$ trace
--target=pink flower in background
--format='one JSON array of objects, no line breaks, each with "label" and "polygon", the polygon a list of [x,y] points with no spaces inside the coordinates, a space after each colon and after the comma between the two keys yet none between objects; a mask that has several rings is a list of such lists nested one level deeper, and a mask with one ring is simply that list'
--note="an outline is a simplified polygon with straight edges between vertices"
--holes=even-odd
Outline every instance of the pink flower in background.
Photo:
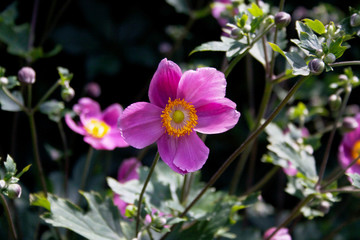
[{"label": "pink flower in background", "polygon": [[238,9],[234,8],[231,0],[216,0],[212,3],[211,8],[212,16],[216,19],[221,27],[225,27],[227,23],[235,21],[233,20],[234,16],[238,13]]},{"label": "pink flower in background", "polygon": [[84,135],[84,141],[89,144],[96,149],[108,150],[112,150],[118,147],[125,147],[129,146],[124,140],[121,135],[121,131],[117,128],[117,124],[118,120],[122,113],[123,109],[119,104],[113,104],[101,112],[100,105],[95,101],[89,98],[81,98],[78,103],[74,105],[73,109],[75,113],[79,116],[79,122],[76,122],[72,119],[70,114],[65,114],[65,120],[70,129],[79,134]]},{"label": "pink flower in background", "polygon": [[[280,228],[279,231],[277,231],[275,235],[268,240],[290,240],[292,239],[289,233],[287,228]],[[269,228],[264,234],[263,238],[264,240],[268,238],[276,229],[276,227],[271,227],[273,228]]]},{"label": "pink flower in background", "polygon": [[[345,168],[355,159],[359,156],[360,152],[360,114],[356,114],[355,118],[358,124],[358,126],[356,129],[345,134],[344,135],[339,147],[338,154],[338,158],[340,165],[344,168]],[[356,173],[360,174],[360,159],[358,162],[349,168],[346,172],[349,173]]]},{"label": "pink flower in background", "polygon": [[225,98],[226,81],[223,73],[208,67],[200,68],[195,71],[192,70],[182,73],[178,65],[164,58],[160,63],[152,79],[149,89],[149,95],[150,103],[146,102],[137,102],[127,107],[120,118],[119,125],[122,130],[124,138],[130,145],[136,148],[143,148],[157,141],[158,149],[161,159],[172,169],[176,172],[183,174],[199,170],[204,164],[208,158],[209,150],[196,133],[213,134],[225,132],[233,127],[238,121],[240,114],[236,109],[236,104],[227,98]]},{"label": "pink flower in background", "polygon": [[[130,159],[125,159],[120,166],[118,170],[118,174],[117,179],[120,183],[124,183],[130,181],[130,180],[139,179],[139,176],[137,170],[140,168],[141,164],[136,158],[128,158]],[[125,216],[126,207],[129,204],[122,200],[120,196],[116,194],[113,199],[114,203],[119,209],[122,216]]]}]

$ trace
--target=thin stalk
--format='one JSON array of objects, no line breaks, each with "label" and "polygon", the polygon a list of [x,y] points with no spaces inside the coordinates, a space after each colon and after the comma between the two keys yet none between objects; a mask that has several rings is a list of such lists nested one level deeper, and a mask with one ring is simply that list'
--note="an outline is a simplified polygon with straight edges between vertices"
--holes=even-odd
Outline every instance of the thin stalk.
[{"label": "thin stalk", "polygon": [[360,65],[360,61],[345,61],[341,62],[337,62],[329,64],[329,66],[334,67],[340,67],[347,66],[356,65]]},{"label": "thin stalk", "polygon": [[[230,187],[229,194],[234,194],[236,190],[245,165],[251,150],[253,144],[251,143],[250,145],[244,152],[241,156],[235,169],[235,170],[231,183]],[[261,120],[264,116],[266,109],[266,107],[269,101],[271,94],[273,85],[271,83],[267,82],[266,81],[266,85],[265,85],[263,97],[261,102],[258,114],[255,125],[252,127],[250,127],[251,132],[252,131],[260,126]]]},{"label": "thin stalk", "polygon": [[326,149],[324,154],[319,173],[319,177],[317,182],[315,186],[316,189],[320,186],[322,179],[324,175],[327,163],[332,145],[333,141],[337,128],[338,123],[340,120],[345,110],[349,97],[351,93],[351,89],[348,89],[345,93],[344,101],[342,103],[341,107],[335,120],[333,128],[331,132],[328,140]]},{"label": "thin stalk", "polygon": [[313,199],[314,195],[312,194],[311,194],[298,203],[298,204],[293,210],[289,216],[282,222],[270,236],[265,239],[265,240],[269,240],[282,228],[288,225],[293,219],[297,217],[300,213],[301,208],[303,207]]},{"label": "thin stalk", "polygon": [[34,116],[32,112],[31,114],[28,115],[29,119],[31,133],[32,141],[33,148],[35,161],[36,165],[39,175],[41,182],[42,188],[46,197],[47,197],[47,188],[43,170],[40,158],[39,150],[38,145],[36,129]]},{"label": "thin stalk", "polygon": [[245,48],[241,54],[237,56],[234,60],[230,62],[229,66],[227,68],[224,73],[225,75],[225,77],[227,77],[238,62],[247,54],[254,44],[264,36],[274,25],[274,24],[275,23],[271,24],[260,34],[254,38],[250,45]]},{"label": "thin stalk", "polygon": [[60,81],[56,81],[53,85],[44,95],[39,101],[33,109],[33,112],[37,111],[41,104],[48,99],[49,96],[55,91],[58,86],[60,86]]},{"label": "thin stalk", "polygon": [[160,156],[158,152],[157,152],[152,164],[150,168],[149,172],[145,181],[143,187],[139,196],[137,208],[136,224],[136,228],[135,237],[138,235],[140,222],[141,204],[142,204],[143,196],[145,192],[147,186],[149,182],[156,165],[158,161]]},{"label": "thin stalk", "polygon": [[8,223],[10,229],[11,235],[14,240],[18,240],[16,230],[13,222],[12,219],[9,207],[5,198],[2,193],[1,195],[0,193],[0,198],[2,206],[3,205],[5,213]]},{"label": "thin stalk", "polygon": [[275,174],[279,169],[281,167],[277,166],[274,166],[258,183],[246,191],[242,196],[246,196],[262,188]]},{"label": "thin stalk", "polygon": [[188,183],[188,175],[187,173],[184,177],[183,181],[183,185],[182,187],[180,199],[181,203],[184,203],[185,201],[186,191]]},{"label": "thin stalk", "polygon": [[217,180],[222,174],[239,155],[251,144],[266,127],[279,113],[288,102],[297,90],[308,77],[309,76],[301,78],[295,84],[290,90],[287,95],[280,103],[277,107],[271,114],[266,121],[243,142],[229,157],[218,170],[211,178],[207,184],[188,206],[180,215],[179,217],[184,217],[185,215],[203,195]]},{"label": "thin stalk", "polygon": [[91,161],[93,154],[94,150],[90,145],[85,162],[85,164],[81,180],[80,188],[78,189],[83,190],[84,190],[86,183],[87,178],[89,171],[91,163]]},{"label": "thin stalk", "polygon": [[59,131],[61,138],[64,151],[64,164],[63,168],[64,172],[64,188],[65,196],[67,196],[68,181],[69,171],[69,165],[68,148],[68,144],[66,139],[64,130],[63,125],[61,121],[58,121],[57,123]]},{"label": "thin stalk", "polygon": [[32,50],[31,49],[33,46],[35,38],[35,29],[36,25],[38,8],[39,4],[39,0],[35,0],[33,8],[31,24],[30,29],[28,44],[28,50]]},{"label": "thin stalk", "polygon": [[27,87],[28,91],[28,99],[27,103],[28,109],[31,109],[32,99],[32,86],[30,83]]}]

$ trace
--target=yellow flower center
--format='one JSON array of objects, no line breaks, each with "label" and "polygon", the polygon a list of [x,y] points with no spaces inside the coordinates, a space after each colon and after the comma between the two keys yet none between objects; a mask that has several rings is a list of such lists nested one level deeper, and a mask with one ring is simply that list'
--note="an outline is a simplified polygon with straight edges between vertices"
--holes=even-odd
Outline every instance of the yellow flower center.
[{"label": "yellow flower center", "polygon": [[104,122],[100,120],[96,119],[90,119],[85,125],[84,127],[87,132],[88,133],[92,136],[96,138],[103,138],[107,133],[110,129],[110,126],[108,125]]},{"label": "yellow flower center", "polygon": [[[358,140],[358,142],[357,140],[353,146],[352,151],[352,155],[353,159],[355,159],[359,157],[360,151],[360,140]],[[357,164],[360,164],[360,160],[359,161],[358,159]]]},{"label": "yellow flower center", "polygon": [[193,130],[193,129],[197,124],[198,117],[197,117],[195,107],[184,100],[176,99],[173,102],[170,98],[168,103],[163,111],[161,116],[163,125],[167,134],[173,136],[179,137],[187,134],[189,135]]}]

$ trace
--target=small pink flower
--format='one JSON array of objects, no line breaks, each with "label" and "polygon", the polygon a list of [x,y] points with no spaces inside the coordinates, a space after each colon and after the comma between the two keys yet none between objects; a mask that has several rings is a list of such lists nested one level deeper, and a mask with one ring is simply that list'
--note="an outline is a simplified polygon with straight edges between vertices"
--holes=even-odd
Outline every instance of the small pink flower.
[{"label": "small pink flower", "polygon": [[[356,114],[355,118],[358,123],[358,127],[356,129],[345,134],[344,135],[339,147],[338,154],[338,158],[340,165],[344,168],[345,168],[355,159],[359,156],[360,152],[360,114]],[[348,173],[356,173],[360,174],[360,160],[346,171]]]},{"label": "small pink flower", "polygon": [[[130,180],[139,179],[138,171],[137,171],[141,165],[141,163],[135,158],[128,158],[130,159],[125,159],[120,166],[118,170],[118,174],[117,179],[120,183],[124,183],[130,181]],[[119,209],[122,216],[126,216],[125,215],[126,208],[129,204],[122,200],[120,196],[116,194],[113,199],[114,203]]]},{"label": "small pink flower", "polygon": [[107,108],[102,112],[98,103],[89,98],[81,98],[77,104],[75,104],[73,108],[74,112],[78,114],[79,118],[79,122],[76,123],[72,118],[70,114],[65,114],[65,120],[67,124],[74,132],[84,135],[84,141],[89,144],[96,149],[108,150],[112,150],[118,147],[125,147],[129,146],[124,140],[121,135],[121,131],[117,128],[117,124],[118,120],[122,113],[123,109],[119,104],[113,104]]},{"label": "small pink flower", "polygon": [[[290,240],[292,239],[289,233],[287,228],[281,228],[268,240]],[[264,234],[263,239],[266,240],[276,229],[276,227],[271,227],[273,228],[269,228]]]},{"label": "small pink flower", "polygon": [[119,125],[121,129],[125,140],[132,146],[136,148],[143,148],[157,141],[158,149],[161,159],[172,169],[176,172],[183,174],[196,171],[202,168],[208,157],[209,150],[204,143],[196,133],[213,134],[221,133],[233,128],[238,121],[240,114],[236,109],[236,104],[225,97],[226,81],[223,73],[213,68],[204,67],[193,71],[187,71],[182,74],[181,70],[178,65],[164,58],[160,63],[152,79],[149,89],[149,95],[150,103],[146,102],[137,102],[127,107],[120,118]]}]

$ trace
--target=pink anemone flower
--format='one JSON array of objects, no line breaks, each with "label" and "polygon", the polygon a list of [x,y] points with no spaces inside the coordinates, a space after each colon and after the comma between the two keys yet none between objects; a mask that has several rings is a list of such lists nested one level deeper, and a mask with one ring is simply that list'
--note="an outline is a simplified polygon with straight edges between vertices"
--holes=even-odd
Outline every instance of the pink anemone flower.
[{"label": "pink anemone flower", "polygon": [[[358,114],[354,117],[358,124],[358,127],[354,130],[344,134],[343,138],[339,146],[338,153],[338,158],[339,162],[342,167],[343,168],[347,168],[348,165],[359,156],[360,152],[360,114]],[[360,160],[359,159],[358,161],[345,172],[349,173],[356,173],[360,174]]]},{"label": "pink anemone flower", "polygon": [[[268,240],[290,240],[292,239],[289,233],[287,228],[281,228]],[[276,229],[276,227],[271,227],[273,228],[269,228],[264,234],[263,239],[268,239],[268,238]]]},{"label": "pink anemone flower", "polygon": [[[130,180],[139,179],[139,175],[137,170],[140,168],[141,164],[136,158],[128,158],[130,159],[125,159],[120,166],[118,170],[118,174],[117,179],[120,183],[124,183],[130,181]],[[116,194],[113,199],[114,203],[119,209],[122,216],[126,216],[125,215],[126,208],[129,204],[122,200],[120,195]]]},{"label": "pink anemone flower", "polygon": [[65,120],[70,129],[79,134],[84,135],[84,141],[89,144],[94,148],[100,150],[112,150],[118,147],[126,147],[130,145],[125,142],[121,134],[121,131],[117,128],[117,124],[118,120],[121,115],[123,110],[121,106],[117,103],[113,104],[107,108],[102,112],[99,103],[89,98],[81,98],[78,103],[74,105],[73,109],[75,113],[79,116],[79,122],[76,122],[72,119],[70,114],[65,114]]},{"label": "pink anemone flower", "polygon": [[178,65],[164,58],[160,63],[151,81],[148,94],[150,102],[140,102],[134,103],[126,108],[120,118],[119,126],[122,130],[124,139],[132,146],[140,149],[156,142],[161,159],[173,170],[178,173],[183,174],[196,171],[202,168],[207,159],[209,154],[209,150],[204,143],[196,133],[211,134],[221,133],[233,128],[238,121],[240,114],[236,109],[236,104],[227,98],[225,98],[226,81],[223,73],[213,68],[206,67],[197,69],[196,71],[190,70],[182,73]]}]

